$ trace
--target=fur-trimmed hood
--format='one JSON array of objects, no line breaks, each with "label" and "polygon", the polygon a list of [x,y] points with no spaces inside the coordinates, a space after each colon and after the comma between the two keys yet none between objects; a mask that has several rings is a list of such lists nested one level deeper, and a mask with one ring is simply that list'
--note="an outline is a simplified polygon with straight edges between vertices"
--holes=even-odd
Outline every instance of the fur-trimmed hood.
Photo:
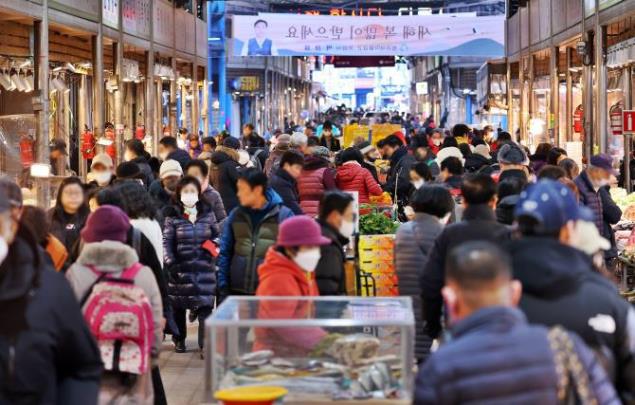
[{"label": "fur-trimmed hood", "polygon": [[85,267],[92,266],[97,266],[101,272],[118,272],[133,265],[139,261],[138,256],[135,250],[121,242],[115,241],[101,241],[103,242],[88,243],[84,245],[77,261],[78,264]]}]

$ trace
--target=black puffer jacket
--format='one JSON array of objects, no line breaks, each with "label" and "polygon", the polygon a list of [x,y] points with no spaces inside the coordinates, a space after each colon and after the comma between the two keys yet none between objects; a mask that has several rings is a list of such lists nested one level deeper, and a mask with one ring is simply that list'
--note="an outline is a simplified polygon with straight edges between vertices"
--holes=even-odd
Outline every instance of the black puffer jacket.
[{"label": "black puffer jacket", "polygon": [[464,166],[466,171],[469,173],[475,173],[483,167],[488,166],[492,163],[491,160],[481,155],[474,153],[472,153],[465,158],[465,162]]},{"label": "black puffer jacket", "polygon": [[512,225],[514,218],[514,211],[517,204],[520,198],[520,194],[516,194],[512,195],[509,195],[500,200],[497,205],[496,210],[496,218],[499,223],[507,225]]},{"label": "black puffer jacket", "polygon": [[148,163],[145,157],[139,156],[131,161],[137,164],[142,174],[143,178],[144,186],[148,189],[154,180],[154,175],[151,168]]},{"label": "black puffer jacket", "polygon": [[9,250],[9,255],[0,266],[0,344],[0,404],[69,404],[86,405],[96,404],[102,367],[100,355],[92,336],[85,323],[78,303],[70,287],[62,274],[55,272],[42,257],[32,236],[26,230],[21,230]]},{"label": "black puffer jacket", "polygon": [[520,306],[530,322],[548,326],[561,325],[567,329],[577,333],[587,344],[597,352],[616,383],[617,390],[623,399],[635,397],[635,312],[631,306],[619,296],[614,286],[592,270],[590,258],[582,252],[548,238],[526,238],[516,241],[510,242],[506,250],[512,254],[514,277],[522,283],[523,291]]},{"label": "black puffer jacket", "polygon": [[194,224],[187,220],[180,208],[173,208],[165,222],[163,235],[164,245],[164,260],[168,274],[168,293],[170,301],[175,308],[195,309],[212,305],[216,292],[216,278],[214,268],[215,262],[210,252],[203,248],[203,244],[218,237],[218,232],[216,226],[216,219],[208,204],[204,203],[197,204],[198,212],[197,218]]},{"label": "black puffer jacket", "polygon": [[236,183],[238,179],[239,171],[238,154],[236,150],[220,146],[212,155],[212,164],[210,170],[210,184],[220,193],[226,213],[229,214],[239,203],[237,196],[237,187]]},{"label": "black puffer jacket", "polygon": [[345,259],[344,245],[348,244],[349,240],[343,236],[329,224],[318,219],[319,224],[321,225],[322,235],[331,240],[330,244],[321,246],[321,257],[315,270],[316,282],[317,282],[320,295],[346,295],[345,271],[344,267]]}]

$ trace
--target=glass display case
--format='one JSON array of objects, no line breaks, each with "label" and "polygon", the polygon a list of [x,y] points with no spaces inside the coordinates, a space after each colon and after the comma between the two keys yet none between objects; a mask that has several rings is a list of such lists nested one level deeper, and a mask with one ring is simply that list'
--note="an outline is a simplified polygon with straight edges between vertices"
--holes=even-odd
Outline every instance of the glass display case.
[{"label": "glass display case", "polygon": [[414,341],[414,319],[410,297],[389,298],[339,297],[239,297],[231,296],[206,320],[205,376],[206,400],[212,403],[215,391],[240,386],[281,386],[289,391],[283,402],[302,404],[328,402],[335,400],[353,400],[371,403],[410,403],[413,391]]}]

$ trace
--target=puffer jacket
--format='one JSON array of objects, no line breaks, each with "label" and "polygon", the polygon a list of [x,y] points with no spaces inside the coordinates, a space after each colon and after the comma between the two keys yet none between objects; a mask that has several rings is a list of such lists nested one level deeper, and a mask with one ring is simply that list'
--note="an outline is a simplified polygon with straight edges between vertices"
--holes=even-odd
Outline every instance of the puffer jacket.
[{"label": "puffer jacket", "polygon": [[[92,243],[85,243],[78,259],[67,271],[66,276],[73,290],[78,301],[82,300],[88,293],[99,276],[95,271],[114,277],[120,277],[121,273],[139,262],[138,256],[134,249],[121,242],[113,241],[104,241]],[[133,280],[134,284],[143,290],[149,301],[152,309],[154,332],[154,340],[152,349],[153,355],[158,355],[163,335],[162,321],[163,315],[163,308],[161,294],[155,278],[150,268],[143,266]]]},{"label": "puffer jacket", "polygon": [[269,186],[279,194],[283,201],[284,205],[291,209],[295,215],[299,215],[303,214],[298,201],[297,181],[283,168],[277,168],[272,172],[270,177]]},{"label": "puffer jacket", "polygon": [[24,227],[20,227],[16,238],[9,248],[8,256],[0,265],[0,350],[0,403],[14,405],[45,404],[92,405],[97,404],[102,364],[98,348],[83,318],[79,304],[63,275],[54,271],[47,262],[30,232]]},{"label": "puffer jacket", "polygon": [[370,202],[370,195],[376,196],[381,195],[383,191],[380,185],[375,180],[370,172],[364,168],[357,162],[353,161],[349,161],[337,168],[336,179],[336,184],[339,189],[343,191],[354,191],[358,192],[359,203],[361,204]]},{"label": "puffer jacket", "polygon": [[[295,262],[272,247],[267,251],[265,261],[258,267],[259,285],[256,291],[256,295],[262,297],[276,296],[289,297],[303,297],[319,295],[314,273],[308,273],[302,270]],[[326,335],[325,331],[320,327],[300,328],[277,328],[255,328],[255,340],[253,350],[273,350],[277,356],[299,356],[309,354]],[[258,308],[258,319],[305,319],[312,315],[312,304],[308,301],[299,301],[287,300],[281,305],[279,301],[264,301]]]},{"label": "puffer jacket", "polygon": [[509,195],[500,200],[497,205],[495,212],[496,212],[496,218],[499,223],[507,225],[512,225],[514,218],[514,211],[517,204],[520,198],[520,194],[515,194],[513,195]]},{"label": "puffer jacket", "polygon": [[331,240],[331,244],[320,246],[321,256],[314,273],[320,294],[324,296],[335,295],[346,295],[346,279],[344,263],[346,259],[344,247],[350,240],[342,236],[339,231],[326,222],[321,220],[317,220],[321,227],[322,235]]},{"label": "puffer jacket", "polygon": [[510,242],[504,249],[511,253],[514,277],[522,283],[523,291],[519,306],[530,322],[550,326],[559,325],[579,335],[598,355],[614,382],[617,390],[624,400],[635,398],[635,311],[629,303],[620,297],[614,285],[596,272],[592,271],[591,259],[584,253],[574,248],[561,244],[557,239],[543,238],[525,238]]},{"label": "puffer jacket", "polygon": [[[545,327],[528,325],[526,319],[518,309],[506,307],[486,307],[475,312],[452,327],[452,339],[433,354],[419,370],[416,382],[414,405],[491,404],[528,404],[557,405],[562,403],[558,398],[558,377],[554,356],[548,337],[548,331]],[[599,404],[616,405],[620,402],[604,371],[592,353],[576,335],[570,334],[570,338],[583,368],[589,376],[589,395]]]},{"label": "puffer jacket", "polygon": [[400,226],[397,232],[395,242],[395,268],[398,279],[399,293],[403,296],[410,296],[413,302],[416,324],[416,331],[415,354],[417,359],[422,359],[429,354],[431,341],[423,332],[423,321],[420,278],[433,246],[436,239],[442,232],[443,226],[437,217],[424,213],[416,213],[415,219]]},{"label": "puffer jacket", "polygon": [[617,257],[617,250],[614,231],[611,225],[616,224],[621,219],[622,213],[620,209],[611,198],[608,187],[602,187],[596,192],[587,174],[584,170],[574,181],[580,193],[580,202],[593,211],[594,221],[601,235],[611,242],[611,248],[605,252],[605,258],[609,259]]},{"label": "puffer jacket", "polygon": [[335,171],[329,167],[329,161],[318,157],[310,156],[305,159],[305,163],[303,169],[302,174],[298,180],[298,187],[300,203],[300,207],[305,214],[313,217],[317,216],[319,208],[319,203],[325,191],[337,188],[335,180]]},{"label": "puffer jacket", "polygon": [[222,237],[218,265],[218,283],[219,293],[222,299],[230,294],[237,295],[254,295],[258,284],[257,268],[262,262],[268,248],[274,244],[277,238],[279,224],[294,214],[288,207],[284,206],[281,198],[274,190],[268,189],[266,193],[267,203],[261,210],[255,210],[240,206],[231,212],[225,222]]},{"label": "puffer jacket", "polygon": [[236,150],[222,146],[219,146],[212,155],[212,164],[210,168],[210,184],[219,192],[223,202],[224,207],[227,213],[231,212],[239,203],[237,196],[237,187],[236,183],[239,175],[239,156]]},{"label": "puffer jacket", "polygon": [[194,224],[185,218],[181,208],[174,207],[170,215],[166,218],[163,235],[164,253],[164,260],[168,276],[168,293],[171,304],[175,307],[195,310],[201,307],[209,307],[213,306],[216,289],[216,278],[214,270],[214,259],[209,251],[202,247],[205,242],[214,240],[218,235],[216,228],[216,218],[207,204],[199,203],[197,218]]},{"label": "puffer jacket", "polygon": [[217,221],[218,228],[219,234],[222,229],[223,222],[227,216],[220,193],[213,188],[213,187],[208,185],[208,186],[202,193],[203,196],[210,205]]}]

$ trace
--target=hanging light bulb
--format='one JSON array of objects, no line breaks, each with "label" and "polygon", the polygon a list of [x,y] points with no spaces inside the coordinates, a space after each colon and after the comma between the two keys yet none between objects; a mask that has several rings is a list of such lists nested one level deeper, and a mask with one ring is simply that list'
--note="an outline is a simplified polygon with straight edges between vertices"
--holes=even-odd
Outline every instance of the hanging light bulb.
[{"label": "hanging light bulb", "polygon": [[5,90],[10,91],[14,90],[16,88],[15,87],[10,79],[9,75],[7,71],[8,70],[3,70],[0,74],[0,83]]},{"label": "hanging light bulb", "polygon": [[11,81],[15,87],[16,90],[20,91],[24,91],[18,72],[14,69],[11,69],[10,76]]},{"label": "hanging light bulb", "polygon": [[25,78],[28,90],[26,91],[30,92],[34,90],[34,78],[33,71],[29,70],[27,73],[26,78]]}]

